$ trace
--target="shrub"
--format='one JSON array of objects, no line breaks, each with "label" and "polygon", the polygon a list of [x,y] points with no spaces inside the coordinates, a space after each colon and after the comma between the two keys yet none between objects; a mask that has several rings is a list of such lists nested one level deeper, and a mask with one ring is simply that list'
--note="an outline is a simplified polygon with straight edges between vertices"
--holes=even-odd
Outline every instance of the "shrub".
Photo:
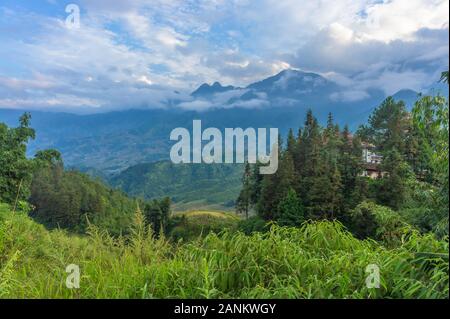
[{"label": "shrub", "polygon": [[352,232],[357,238],[362,239],[370,238],[381,241],[387,244],[394,244],[401,240],[402,236],[412,230],[411,226],[404,222],[400,215],[396,212],[387,207],[381,206],[374,203],[366,201],[358,205],[350,214],[350,223],[349,227]]},{"label": "shrub", "polygon": [[291,188],[288,192],[286,196],[282,199],[278,206],[278,210],[277,219],[278,224],[282,226],[300,226],[305,220],[305,210],[300,201],[295,191]]},{"label": "shrub", "polygon": [[218,233],[227,229],[236,230],[239,219],[231,214],[217,212],[197,211],[194,211],[176,215],[171,218],[169,236],[176,241],[181,239],[185,241],[192,240],[201,236],[206,236],[211,232]]},{"label": "shrub", "polygon": [[238,227],[238,229],[247,235],[250,235],[255,232],[265,232],[269,230],[269,228],[270,228],[265,220],[258,216],[254,216],[244,220],[240,221]]}]

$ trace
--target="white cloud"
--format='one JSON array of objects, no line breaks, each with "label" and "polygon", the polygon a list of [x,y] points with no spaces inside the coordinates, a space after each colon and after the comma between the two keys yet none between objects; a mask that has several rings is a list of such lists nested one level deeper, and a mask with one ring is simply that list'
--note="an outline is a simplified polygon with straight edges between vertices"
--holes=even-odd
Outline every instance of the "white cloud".
[{"label": "white cloud", "polygon": [[330,97],[331,99],[335,101],[350,102],[354,102],[366,99],[367,98],[371,96],[365,91],[363,90],[342,90],[344,91],[332,93]]},{"label": "white cloud", "polygon": [[[0,106],[23,104],[27,106],[48,104],[55,106],[59,104],[110,108],[123,107],[166,107],[167,101],[173,99],[186,101],[183,107],[205,108],[215,106],[190,102],[187,94],[203,82],[219,81],[225,84],[243,86],[291,67],[320,73],[340,84],[344,90],[333,97],[342,100],[363,99],[370,88],[380,89],[389,94],[398,89],[405,88],[420,90],[436,79],[436,75],[444,68],[448,68],[448,0],[344,0],[336,1],[260,0],[129,0],[85,0],[80,3],[82,8],[81,29],[67,30],[60,17],[45,16],[23,10],[19,13],[9,8],[0,9],[0,24],[3,29],[12,31],[1,35],[0,59],[10,61],[10,65],[0,64]],[[261,105],[263,100],[246,103]],[[176,89],[183,94],[173,94]]]},{"label": "white cloud", "polygon": [[392,1],[384,1],[381,3],[376,3],[370,6],[366,9],[367,17],[365,20],[371,22],[361,31],[368,39],[378,40],[387,42],[401,39],[404,40],[414,40],[414,34],[419,30],[424,28],[435,29],[440,29],[448,26],[449,16],[449,2],[445,0],[433,0],[429,1],[415,0],[396,0]]}]

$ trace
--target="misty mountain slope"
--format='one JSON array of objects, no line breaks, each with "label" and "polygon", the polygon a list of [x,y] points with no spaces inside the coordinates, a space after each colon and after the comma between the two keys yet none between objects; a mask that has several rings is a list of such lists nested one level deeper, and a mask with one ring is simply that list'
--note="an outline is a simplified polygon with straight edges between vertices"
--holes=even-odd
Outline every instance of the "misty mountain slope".
[{"label": "misty mountain slope", "polygon": [[[343,102],[342,98],[350,98],[340,91],[337,85],[317,74],[290,70],[286,70],[276,75],[242,88],[223,86],[217,82],[212,85],[204,84],[191,94],[191,102],[202,101],[202,105],[211,104],[212,108],[183,110],[183,103],[170,109],[129,110],[83,115],[32,111],[32,126],[37,130],[37,139],[30,144],[29,151],[30,156],[40,149],[55,148],[61,151],[67,166],[99,171],[107,175],[117,173],[136,164],[169,159],[170,146],[175,143],[169,140],[170,133],[174,128],[183,127],[191,130],[193,120],[200,119],[204,128],[209,127],[216,127],[223,131],[224,128],[247,127],[261,128],[276,127],[280,129],[281,134],[285,134],[289,128],[302,126],[306,112],[310,107],[319,121],[324,123],[329,112],[333,113],[336,122],[342,126],[348,124],[353,130],[365,122],[373,109],[381,103],[386,96],[380,90],[369,90],[366,98]],[[16,127],[20,115],[24,111],[0,109],[0,121]],[[405,89],[393,96],[405,100],[411,106],[418,94],[414,91]]]},{"label": "misty mountain slope", "polygon": [[215,82],[215,83],[211,85],[206,84],[206,83],[201,85],[198,89],[191,93],[191,96],[196,97],[200,97],[212,96],[213,94],[226,92],[229,91],[238,89],[237,87],[231,86],[222,86],[219,82]]},{"label": "misty mountain slope", "polygon": [[292,98],[300,100],[303,98],[310,99],[316,97],[322,100],[324,97],[329,99],[329,95],[339,90],[336,84],[317,74],[304,72],[293,70],[284,70],[276,75],[255,83],[249,85],[247,88],[254,91],[266,93],[268,97],[272,99],[277,98]]}]

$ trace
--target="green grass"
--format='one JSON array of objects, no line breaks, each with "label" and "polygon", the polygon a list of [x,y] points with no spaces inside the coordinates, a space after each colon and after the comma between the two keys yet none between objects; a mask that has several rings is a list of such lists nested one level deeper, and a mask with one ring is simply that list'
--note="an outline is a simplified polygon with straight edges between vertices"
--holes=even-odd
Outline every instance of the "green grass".
[{"label": "green grass", "polygon": [[[231,230],[218,234],[213,233],[184,244],[175,244],[163,238],[156,240],[144,225],[142,215],[137,214],[130,237],[113,237],[92,226],[88,236],[72,236],[60,230],[49,231],[29,218],[23,213],[13,214],[6,205],[0,205],[0,298],[233,298],[448,298],[449,287],[448,260],[437,254],[448,256],[448,241],[437,241],[432,235],[421,235],[415,232],[409,233],[395,247],[387,248],[374,241],[356,239],[338,223],[328,222],[309,223],[300,228],[283,228],[275,226],[267,234],[256,233],[250,236]],[[71,290],[65,287],[65,267],[70,264],[78,264],[81,270],[80,289]],[[365,270],[368,264],[378,264],[381,274],[381,289],[368,289],[365,284],[366,275]],[[200,216],[194,212],[192,218]]]}]

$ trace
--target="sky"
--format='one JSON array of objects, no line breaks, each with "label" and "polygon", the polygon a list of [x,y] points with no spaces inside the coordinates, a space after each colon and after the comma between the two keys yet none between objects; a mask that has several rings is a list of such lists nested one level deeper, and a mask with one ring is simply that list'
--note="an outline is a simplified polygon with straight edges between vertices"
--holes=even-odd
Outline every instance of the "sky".
[{"label": "sky", "polygon": [[[144,107],[154,108],[167,107],[167,100],[188,98],[189,94],[203,83],[219,82],[225,85],[245,86],[289,68],[318,73],[342,87],[342,96],[363,97],[371,89],[381,89],[388,95],[404,88],[423,91],[438,79],[443,70],[448,69],[449,51],[449,0],[339,0],[335,1],[315,0],[86,0],[76,1],[45,0],[0,0],[0,108],[67,110],[96,110]],[[65,12],[71,3],[79,9],[79,25],[73,23],[73,11]]]}]

